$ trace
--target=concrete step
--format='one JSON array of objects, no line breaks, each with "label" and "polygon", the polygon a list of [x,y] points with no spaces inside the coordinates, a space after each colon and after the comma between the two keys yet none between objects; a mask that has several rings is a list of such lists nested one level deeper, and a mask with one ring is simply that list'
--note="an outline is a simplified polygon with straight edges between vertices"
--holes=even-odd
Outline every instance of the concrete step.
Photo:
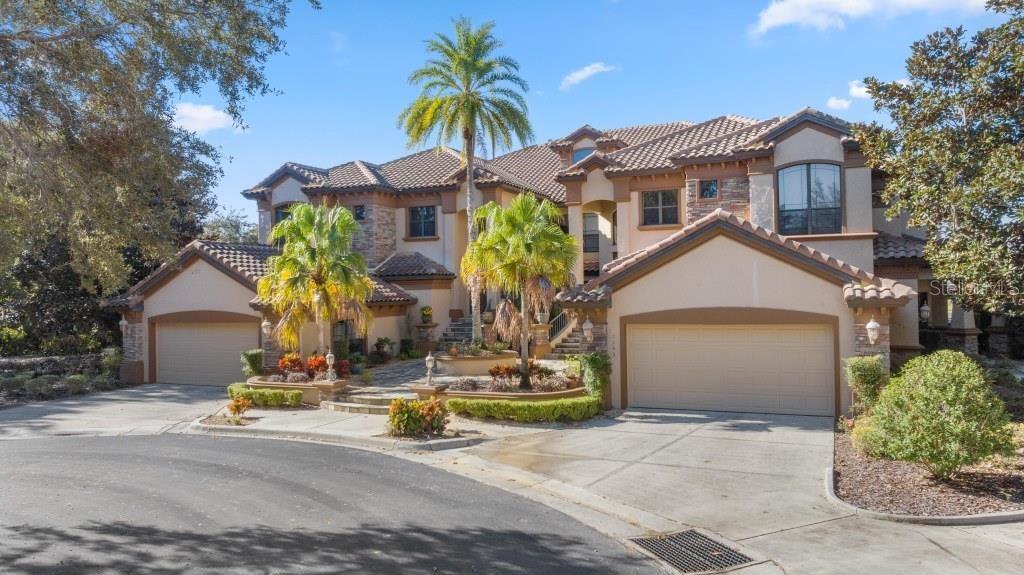
[{"label": "concrete step", "polygon": [[388,405],[375,405],[360,403],[341,401],[322,401],[321,408],[334,411],[361,414],[388,415]]},{"label": "concrete step", "polygon": [[419,397],[415,394],[411,393],[387,393],[383,394],[375,393],[350,393],[339,396],[338,401],[349,403],[356,403],[364,405],[377,405],[388,406],[393,399],[400,398],[411,400]]}]

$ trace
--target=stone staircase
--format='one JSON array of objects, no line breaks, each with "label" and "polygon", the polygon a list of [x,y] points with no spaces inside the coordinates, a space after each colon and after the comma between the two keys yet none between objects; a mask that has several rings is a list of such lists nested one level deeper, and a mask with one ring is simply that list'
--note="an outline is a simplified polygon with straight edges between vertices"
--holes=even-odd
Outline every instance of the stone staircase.
[{"label": "stone staircase", "polygon": [[584,351],[582,330],[577,326],[570,333],[555,346],[551,353],[546,356],[546,359],[551,359],[564,360],[570,355],[580,354]]},{"label": "stone staircase", "polygon": [[328,410],[351,413],[366,414],[387,415],[389,405],[394,398],[417,399],[416,393],[397,391],[392,388],[368,386],[369,387],[355,387],[347,389],[340,395],[336,401],[327,401],[321,402],[321,407]]},{"label": "stone staircase", "polygon": [[438,341],[438,349],[446,349],[455,343],[471,342],[472,338],[472,317],[465,317],[451,322]]}]

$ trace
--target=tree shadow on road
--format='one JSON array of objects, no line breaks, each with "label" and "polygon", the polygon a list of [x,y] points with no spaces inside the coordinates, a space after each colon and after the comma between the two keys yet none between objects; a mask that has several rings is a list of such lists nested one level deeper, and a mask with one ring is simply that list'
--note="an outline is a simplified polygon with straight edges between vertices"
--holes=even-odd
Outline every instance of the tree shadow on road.
[{"label": "tree shadow on road", "polygon": [[596,550],[586,542],[567,534],[534,534],[521,531],[484,528],[444,529],[420,525],[407,525],[397,528],[372,524],[336,531],[280,528],[260,525],[247,528],[208,532],[198,530],[173,530],[120,522],[108,523],[91,522],[69,529],[27,526],[0,527],[0,565],[4,573],[29,575],[59,573],[126,573],[169,574],[206,572],[215,573],[472,573],[556,573],[561,574],[646,573],[655,571],[650,563],[616,545]]}]

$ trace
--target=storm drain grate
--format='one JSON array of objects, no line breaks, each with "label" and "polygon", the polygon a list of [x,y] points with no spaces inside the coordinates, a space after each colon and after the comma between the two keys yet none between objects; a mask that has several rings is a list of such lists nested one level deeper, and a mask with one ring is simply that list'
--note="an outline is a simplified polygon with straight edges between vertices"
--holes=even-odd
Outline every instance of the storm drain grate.
[{"label": "storm drain grate", "polygon": [[745,564],[753,561],[751,558],[712,539],[692,529],[672,534],[629,539],[650,553],[683,573],[699,573],[712,572]]}]

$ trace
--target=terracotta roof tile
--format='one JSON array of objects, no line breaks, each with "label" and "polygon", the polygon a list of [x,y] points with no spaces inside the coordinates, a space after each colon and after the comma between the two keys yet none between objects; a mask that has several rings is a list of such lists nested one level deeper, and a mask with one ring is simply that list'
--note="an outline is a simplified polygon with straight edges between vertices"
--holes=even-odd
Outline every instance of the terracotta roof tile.
[{"label": "terracotta roof tile", "polygon": [[904,259],[924,259],[925,240],[907,235],[895,235],[883,233],[879,233],[874,239],[874,255],[875,259],[885,260]]},{"label": "terracotta roof tile", "polygon": [[373,274],[379,277],[392,279],[397,278],[454,278],[455,274],[439,263],[418,252],[395,252],[384,260],[373,270]]},{"label": "terracotta roof tile", "polygon": [[636,170],[667,168],[676,167],[671,158],[673,154],[727,134],[748,128],[757,124],[756,120],[734,116],[724,116],[702,123],[688,126],[680,130],[672,132],[639,145],[632,146],[612,153],[608,157],[619,165],[607,168],[608,173]]},{"label": "terracotta roof tile", "polygon": [[638,125],[612,129],[605,132],[606,136],[601,139],[618,139],[624,142],[628,146],[635,146],[666,135],[677,132],[694,125],[693,122],[682,121],[663,123]]},{"label": "terracotta roof tile", "polygon": [[373,285],[372,295],[367,299],[367,304],[412,304],[417,302],[417,298],[408,293],[400,287],[389,282],[381,278],[371,275],[370,278]]},{"label": "terracotta roof tile", "polygon": [[577,285],[561,291],[555,296],[554,300],[563,305],[571,308],[575,305],[606,305],[610,303],[611,299],[611,287],[603,285],[590,289],[585,286]]},{"label": "terracotta roof tile", "polygon": [[206,253],[254,283],[260,277],[266,274],[266,261],[268,257],[279,254],[279,250],[274,246],[259,244],[239,244],[201,240],[196,240],[193,244],[197,249]]},{"label": "terracotta roof tile", "polygon": [[911,300],[912,291],[909,287],[886,278],[876,278],[877,283],[860,283],[852,282],[844,285],[844,297],[847,303],[853,307],[860,305],[870,304],[880,302],[892,302],[904,304]]},{"label": "terracotta roof tile", "polygon": [[496,157],[490,163],[514,173],[536,190],[556,202],[561,203],[565,198],[565,188],[563,184],[555,180],[555,176],[562,170],[561,158],[546,144],[540,144],[531,146]]}]

